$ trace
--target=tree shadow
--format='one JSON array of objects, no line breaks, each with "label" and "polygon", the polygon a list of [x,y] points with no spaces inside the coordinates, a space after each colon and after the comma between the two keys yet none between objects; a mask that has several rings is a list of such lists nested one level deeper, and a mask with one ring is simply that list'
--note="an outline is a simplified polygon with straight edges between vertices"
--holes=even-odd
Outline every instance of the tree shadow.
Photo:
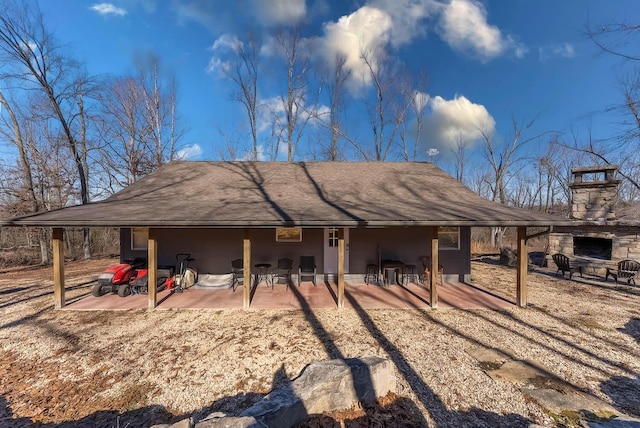
[{"label": "tree shadow", "polygon": [[[468,412],[449,410],[434,391],[427,385],[418,372],[414,369],[401,352],[384,334],[365,310],[352,297],[347,296],[356,313],[365,327],[376,340],[396,367],[398,371],[416,395],[423,406],[429,413],[434,420],[437,426],[450,426],[454,427],[463,426],[512,427],[529,427],[533,422],[519,414],[499,414],[472,407]],[[423,426],[427,426],[426,419]]]},{"label": "tree shadow", "polygon": [[[637,397],[640,397],[640,375],[637,371],[630,376],[615,376],[606,381],[601,384],[601,391],[607,395],[612,401],[615,407],[634,417],[640,417],[640,402]],[[637,342],[640,343],[640,318],[633,318],[625,325],[624,329],[618,330],[629,335]]]}]

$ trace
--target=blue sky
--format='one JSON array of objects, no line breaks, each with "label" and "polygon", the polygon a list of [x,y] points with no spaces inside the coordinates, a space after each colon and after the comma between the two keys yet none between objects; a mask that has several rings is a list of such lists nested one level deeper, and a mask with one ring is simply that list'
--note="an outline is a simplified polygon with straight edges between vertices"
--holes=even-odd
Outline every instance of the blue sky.
[{"label": "blue sky", "polygon": [[[300,0],[221,0],[207,1],[185,0],[124,0],[101,3],[76,0],[39,0],[40,5],[50,29],[93,74],[122,74],[133,71],[132,60],[136,54],[151,50],[160,56],[163,66],[177,76],[181,113],[189,130],[185,142],[192,159],[214,159],[221,139],[218,130],[245,129],[240,104],[229,100],[230,85],[212,65],[224,63],[223,49],[212,49],[215,43],[233,37],[244,38],[249,30],[262,35],[265,41],[275,27],[304,22],[304,36],[315,43],[314,57],[340,51],[352,59],[351,65],[356,73],[359,67],[353,39],[376,46],[401,61],[413,72],[424,71],[429,75],[425,91],[431,102],[426,111],[428,118],[422,157],[431,146],[445,151],[454,134],[478,139],[478,123],[490,128],[498,135],[508,137],[511,131],[511,119],[526,120],[538,117],[531,135],[552,130],[568,135],[571,129],[584,134],[589,126],[595,138],[607,138],[616,133],[616,119],[601,112],[621,100],[617,79],[627,65],[615,58],[602,55],[584,33],[587,20],[596,26],[611,22],[633,21],[640,13],[640,3],[636,0],[362,0],[358,1]],[[276,95],[267,89],[259,95],[265,100]]]}]

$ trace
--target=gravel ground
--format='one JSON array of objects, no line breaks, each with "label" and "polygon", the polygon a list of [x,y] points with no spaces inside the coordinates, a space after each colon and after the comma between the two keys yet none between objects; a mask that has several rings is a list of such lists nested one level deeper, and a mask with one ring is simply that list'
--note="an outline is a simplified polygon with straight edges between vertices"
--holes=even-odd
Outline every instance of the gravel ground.
[{"label": "gravel ground", "polygon": [[[375,355],[391,359],[397,370],[397,393],[413,410],[420,425],[443,427],[557,425],[538,404],[525,399],[519,389],[527,385],[491,379],[467,350],[480,347],[508,350],[520,359],[534,360],[568,383],[605,401],[629,415],[640,417],[640,287],[619,286],[596,279],[565,281],[542,269],[529,275],[529,308],[502,310],[374,310],[363,312],[345,309],[302,311],[272,310],[198,310],[103,312],[53,311],[51,267],[5,270],[0,277],[0,427],[60,426],[132,427],[177,420],[191,415],[197,418],[217,410],[233,414],[261,398],[265,393],[297,376],[308,363],[328,359]],[[492,259],[473,261],[472,282],[513,300],[515,293],[515,270],[496,265]],[[67,299],[89,294],[97,273],[114,260],[67,263]]]}]

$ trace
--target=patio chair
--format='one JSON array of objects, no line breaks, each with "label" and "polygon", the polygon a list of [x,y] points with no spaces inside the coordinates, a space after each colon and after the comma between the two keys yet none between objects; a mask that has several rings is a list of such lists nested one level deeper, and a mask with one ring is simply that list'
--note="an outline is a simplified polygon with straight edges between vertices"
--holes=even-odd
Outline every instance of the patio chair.
[{"label": "patio chair", "polygon": [[272,275],[271,280],[272,288],[275,283],[279,283],[283,278],[286,282],[287,290],[291,281],[291,274],[292,270],[293,260],[289,258],[280,258],[277,263],[277,267],[272,271]]},{"label": "patio chair", "polygon": [[[431,266],[431,256],[425,256],[420,259],[422,263],[423,268],[423,272],[419,276],[420,283],[424,283],[431,280],[431,274],[430,276]],[[440,284],[443,285],[443,275],[444,269],[442,265],[438,263],[438,274],[440,278]]]},{"label": "patio chair", "polygon": [[635,285],[635,277],[640,269],[640,263],[634,260],[627,259],[619,262],[617,266],[617,271],[615,271],[610,268],[606,268],[606,274],[605,281],[607,281],[609,276],[613,277],[616,284],[618,283],[618,279],[627,279],[628,285]]},{"label": "patio chair", "polygon": [[244,263],[243,259],[236,259],[231,262],[231,271],[233,275],[232,284],[232,288],[234,292],[239,285],[244,285]]},{"label": "patio chair", "polygon": [[552,255],[552,259],[553,259],[558,268],[556,273],[561,272],[564,279],[565,272],[569,272],[569,279],[573,278],[572,277],[573,273],[578,272],[582,278],[582,266],[572,266],[569,259],[566,255],[559,253]]},{"label": "patio chair", "polygon": [[369,263],[371,264],[367,264],[365,273],[364,280],[367,285],[371,282],[373,282],[377,285],[379,281],[379,268],[377,264],[375,264]]},{"label": "patio chair", "polygon": [[300,286],[303,276],[311,276],[314,287],[316,286],[316,269],[315,260],[314,256],[301,256],[300,258],[298,280]]}]

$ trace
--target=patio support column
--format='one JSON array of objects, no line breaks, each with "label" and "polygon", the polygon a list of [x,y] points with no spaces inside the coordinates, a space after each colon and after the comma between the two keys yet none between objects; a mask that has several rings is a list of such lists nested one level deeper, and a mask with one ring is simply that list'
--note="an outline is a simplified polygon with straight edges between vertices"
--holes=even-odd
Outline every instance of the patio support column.
[{"label": "patio support column", "polygon": [[345,239],[344,241],[345,232],[344,228],[340,228],[342,229],[338,229],[338,279],[337,283],[338,291],[337,297],[338,301],[338,308],[344,308],[344,299],[345,285],[344,281],[345,249]]},{"label": "patio support column", "polygon": [[53,269],[54,281],[54,305],[55,309],[62,309],[65,305],[65,286],[64,263],[64,240],[63,242],[64,230],[61,228],[54,228],[52,232]]},{"label": "patio support column", "polygon": [[245,231],[243,243],[243,305],[244,309],[249,309],[250,305],[251,279],[251,245],[250,232],[247,228]]},{"label": "patio support column", "polygon": [[438,308],[438,281],[437,283],[439,268],[439,257],[438,259],[439,251],[439,245],[438,232],[439,228],[435,226],[431,228],[431,256],[430,279],[430,304],[433,309]]},{"label": "patio support column", "polygon": [[157,307],[157,252],[158,248],[157,233],[157,229],[150,228],[148,231],[148,254],[147,258],[148,262],[148,309],[154,309]]},{"label": "patio support column", "polygon": [[528,263],[528,255],[526,245],[526,227],[518,227],[517,230],[517,274],[517,305],[520,307],[527,307],[527,285]]}]

